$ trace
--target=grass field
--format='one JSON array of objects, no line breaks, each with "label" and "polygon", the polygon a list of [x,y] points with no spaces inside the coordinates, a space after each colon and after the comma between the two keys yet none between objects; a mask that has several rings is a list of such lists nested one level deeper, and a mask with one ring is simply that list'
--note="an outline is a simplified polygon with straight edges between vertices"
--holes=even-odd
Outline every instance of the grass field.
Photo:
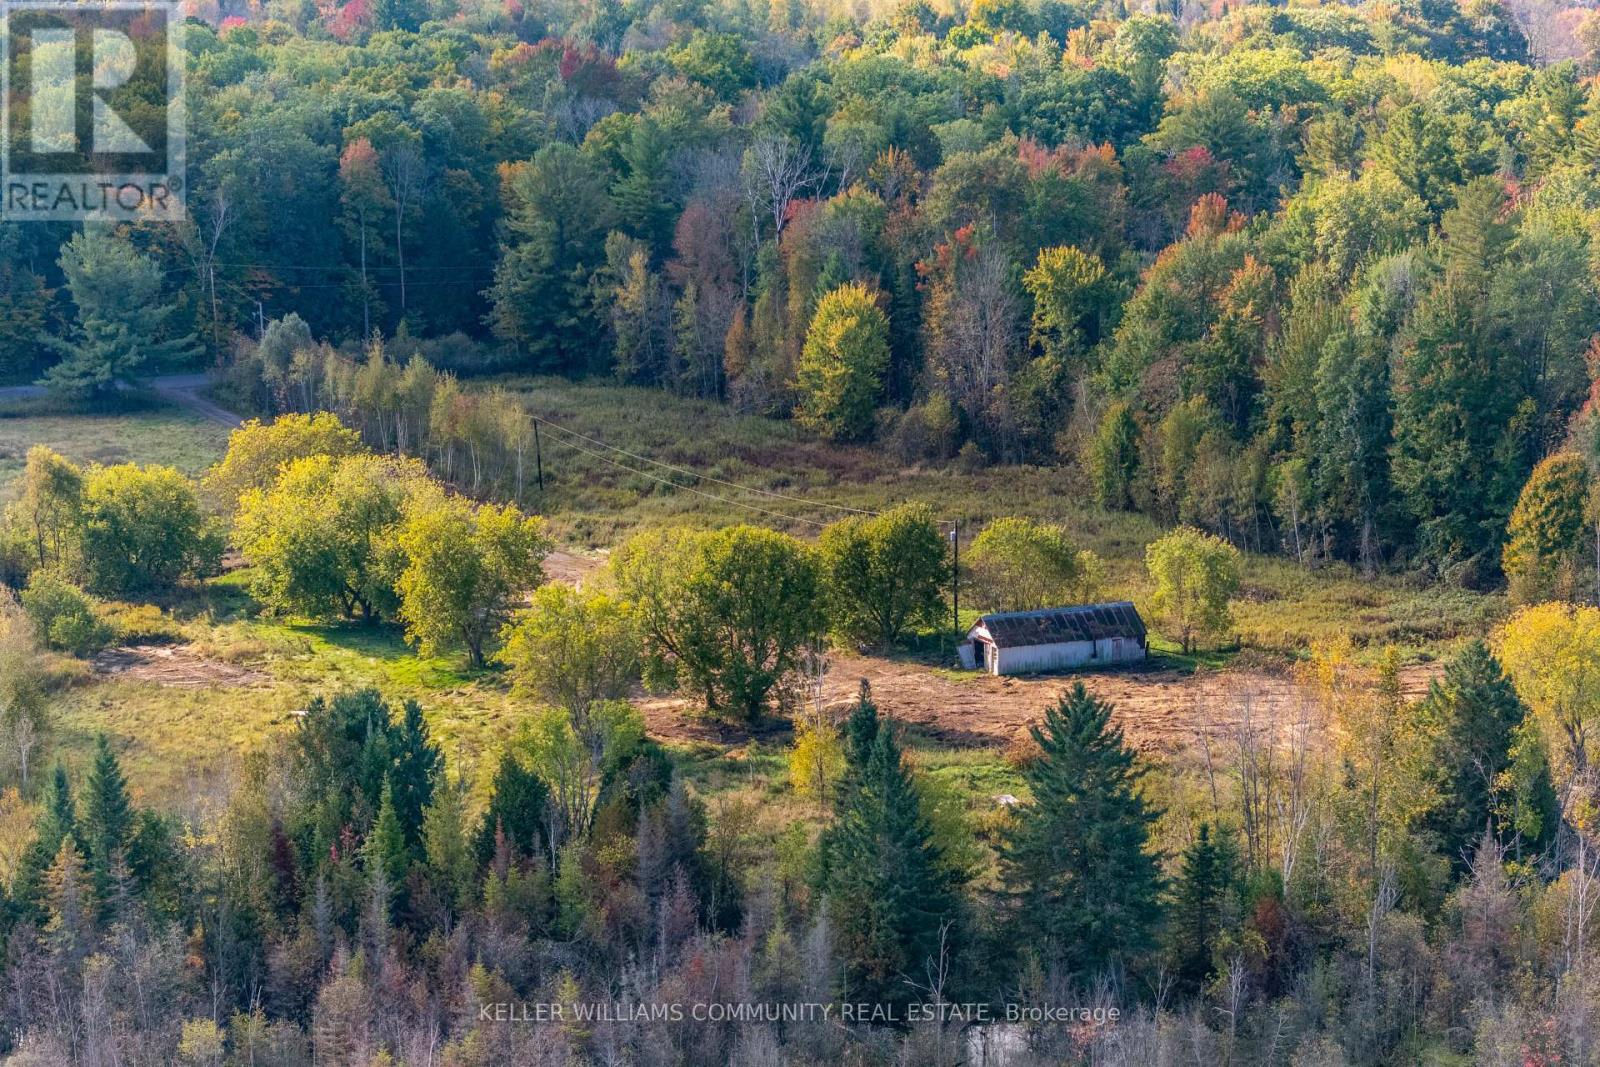
[{"label": "grass field", "polygon": [[[995,516],[1019,515],[1061,524],[1103,560],[1106,596],[1143,602],[1151,591],[1144,568],[1144,548],[1163,531],[1143,515],[1105,512],[1087,503],[1082,477],[1074,468],[1009,467],[962,471],[952,464],[936,470],[901,466],[882,448],[828,446],[786,422],[734,413],[724,405],[675,398],[657,391],[543,379],[509,381],[535,413],[590,440],[549,429],[543,436],[547,491],[542,505],[560,536],[576,545],[607,548],[641,527],[677,522],[711,526],[739,520],[771,525],[804,537],[845,513],[830,505],[877,511],[910,501],[928,502],[941,519],[961,522],[964,540]],[[1280,556],[1249,556],[1244,591],[1234,612],[1243,644],[1289,654],[1347,632],[1359,647],[1397,644],[1411,658],[1431,658],[1460,637],[1483,633],[1507,610],[1503,596],[1421,586],[1393,575],[1369,581],[1343,565],[1310,570]],[[596,440],[716,481],[696,479],[602,448]],[[663,485],[674,481],[699,493]]]},{"label": "grass field", "polygon": [[28,449],[37,444],[47,445],[79,464],[154,463],[169,465],[190,474],[197,474],[220,458],[227,444],[228,429],[179,408],[154,402],[128,410],[98,414],[75,414],[59,412],[47,401],[10,401],[0,406],[0,497],[22,469]]},{"label": "grass field", "polygon": [[[562,542],[578,550],[611,548],[636,529],[666,523],[764,522],[806,537],[842,513],[826,504],[875,510],[918,499],[973,533],[992,517],[1014,513],[1061,523],[1104,561],[1105,595],[1143,601],[1150,592],[1143,568],[1144,546],[1161,531],[1144,516],[1105,513],[1085,505],[1072,469],[1007,468],[970,471],[904,468],[879,449],[832,447],[807,438],[789,424],[732,413],[724,407],[637,390],[534,379],[515,382],[534,411],[592,441],[546,429],[543,442],[547,490],[540,504]],[[122,753],[136,794],[176,808],[205,795],[243,753],[292,726],[296,711],[316,696],[355,686],[376,685],[390,700],[418,699],[452,763],[484,787],[495,755],[531,710],[497,671],[469,672],[459,659],[417,657],[394,628],[298,624],[256,616],[237,570],[171,606],[168,618],[152,620],[153,608],[128,615],[151,642],[126,671],[79,671],[58,699],[57,740],[68,762],[80,762],[99,732],[107,733]],[[1311,572],[1281,558],[1251,556],[1236,616],[1243,645],[1290,656],[1317,640],[1348,632],[1361,644],[1398,643],[1415,660],[1434,658],[1463,636],[1485,632],[1505,609],[1502,597],[1419,587],[1395,576],[1370,583],[1339,567]],[[228,431],[170,407],[78,416],[25,407],[0,412],[0,490],[15,475],[29,446],[42,442],[81,462],[162,462],[196,474],[221,455]],[[747,822],[758,834],[776,834],[809,812],[787,784],[782,734],[733,747],[673,741],[690,781],[703,793],[748,809]],[[995,747],[954,747],[913,731],[908,740],[920,764],[968,803],[974,814],[992,811],[995,794],[1021,792],[1021,780]],[[696,482],[706,496],[662,484],[691,478],[604,450],[595,440],[728,483]],[[1229,655],[1208,653],[1170,660],[1185,670],[1226,666]],[[943,637],[929,634],[928,664],[941,661]]]}]

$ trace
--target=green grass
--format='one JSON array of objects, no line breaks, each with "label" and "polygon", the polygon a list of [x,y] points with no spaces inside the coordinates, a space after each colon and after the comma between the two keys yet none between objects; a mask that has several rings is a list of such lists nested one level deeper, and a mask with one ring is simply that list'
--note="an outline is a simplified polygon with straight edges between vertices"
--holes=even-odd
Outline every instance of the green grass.
[{"label": "green grass", "polygon": [[466,773],[481,791],[492,774],[494,758],[531,712],[533,706],[513,693],[503,672],[470,670],[455,657],[420,657],[405,645],[397,628],[381,626],[300,624],[261,619],[211,620],[203,613],[175,625],[199,658],[252,671],[252,684],[225,682],[192,689],[111,676],[85,679],[67,688],[57,703],[57,740],[68,763],[81,763],[99,732],[112,738],[135,783],[150,796],[177,796],[293,726],[296,713],[315,697],[368,686],[377,688],[393,703],[416,698],[423,707],[430,729],[453,765]]},{"label": "green grass", "polygon": [[195,476],[222,456],[230,430],[176,407],[152,403],[104,413],[79,414],[62,410],[47,400],[14,401],[0,408],[0,496],[22,471],[29,447],[42,443],[80,464],[152,463],[168,465]]},{"label": "green grass", "polygon": [[[973,533],[992,517],[1017,514],[1060,523],[1103,560],[1105,595],[1148,603],[1143,550],[1161,529],[1145,516],[1106,513],[1084,504],[1079,474],[1071,468],[927,469],[902,467],[882,450],[828,446],[783,423],[650,391],[542,380],[517,382],[534,410],[583,433],[691,470],[812,502],[799,504],[719,485],[701,486],[723,500],[672,489],[563,446],[554,431],[543,435],[548,491],[538,503],[566,543],[604,549],[644,526],[678,522],[710,526],[741,520],[761,521],[806,537],[840,514],[823,503],[875,510],[918,499]],[[256,617],[244,570],[215,579],[203,592],[171,598],[167,620],[126,613],[151,640],[188,640],[202,657],[258,671],[254,685],[183,689],[114,677],[80,679],[59,697],[58,739],[69,762],[81,762],[99,731],[113,737],[141,794],[173,804],[295,721],[294,713],[315,696],[357,686],[375,686],[393,701],[418,698],[445,753],[483,788],[496,753],[533,711],[501,672],[469,670],[459,657],[419,657],[392,627],[302,624]],[[1384,643],[1396,643],[1414,660],[1440,655],[1462,636],[1485,632],[1505,611],[1504,597],[1424,587],[1391,575],[1369,582],[1343,566],[1311,571],[1281,557],[1249,556],[1244,590],[1234,609],[1243,646],[1289,656],[1348,632],[1370,655]],[[163,462],[197,473],[220,455],[228,432],[173,408],[138,408],[117,413],[69,415],[32,403],[0,412],[0,487],[17,473],[28,446],[42,442],[81,462]],[[707,796],[747,806],[756,832],[777,835],[790,821],[808,822],[818,814],[788,786],[782,735],[729,751],[711,744],[674,746],[688,780]],[[921,766],[969,796],[974,817],[986,818],[996,793],[1020,793],[1021,779],[996,750],[949,749],[914,732],[907,740]],[[1152,644],[1164,664],[1187,670],[1225,667],[1233,654],[1204,651],[1184,655],[1157,633]],[[941,626],[921,636],[904,657],[937,668],[948,663],[949,632]],[[782,512],[786,519],[747,512],[740,503]],[[980,608],[963,597],[963,624],[976,617]]]},{"label": "green grass", "polygon": [[[927,501],[942,520],[960,520],[966,539],[995,517],[1018,515],[1060,524],[1102,559],[1105,595],[1147,606],[1151,588],[1144,567],[1144,548],[1164,531],[1147,516],[1106,512],[1088,504],[1084,477],[1074,466],[993,468],[967,472],[950,463],[936,470],[900,465],[884,448],[832,446],[807,435],[792,423],[734,412],[722,404],[673,397],[659,391],[549,379],[511,378],[500,383],[521,393],[531,411],[579,433],[656,460],[748,488],[801,499],[802,503],[693,479],[612,453],[614,464],[576,450],[605,451],[550,429],[543,434],[547,491],[538,503],[561,538],[590,547],[611,547],[639,528],[670,523],[715,526],[743,520],[773,526],[801,536],[815,536],[817,526],[845,515],[828,504],[877,511],[908,501]],[[1244,645],[1292,656],[1347,633],[1362,649],[1395,644],[1411,659],[1431,658],[1461,637],[1485,633],[1506,611],[1504,596],[1416,585],[1397,575],[1368,580],[1342,564],[1311,570],[1281,556],[1248,555],[1235,617],[1237,634]],[[933,632],[918,641],[913,657],[942,663],[948,635]],[[616,463],[692,486],[719,499],[673,489]],[[963,623],[978,611],[963,610]]]}]

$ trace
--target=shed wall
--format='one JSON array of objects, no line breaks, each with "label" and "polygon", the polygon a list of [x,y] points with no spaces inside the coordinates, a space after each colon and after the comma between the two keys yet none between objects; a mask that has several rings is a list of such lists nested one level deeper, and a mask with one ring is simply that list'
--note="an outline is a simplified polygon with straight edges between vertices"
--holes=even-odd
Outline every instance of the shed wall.
[{"label": "shed wall", "polygon": [[1122,663],[1140,661],[1145,657],[1145,649],[1138,641],[1122,638],[1120,655],[1114,655],[1114,639],[1107,638],[1096,642],[1082,641],[999,649],[995,674],[1004,675],[1062,670],[1091,663]]}]

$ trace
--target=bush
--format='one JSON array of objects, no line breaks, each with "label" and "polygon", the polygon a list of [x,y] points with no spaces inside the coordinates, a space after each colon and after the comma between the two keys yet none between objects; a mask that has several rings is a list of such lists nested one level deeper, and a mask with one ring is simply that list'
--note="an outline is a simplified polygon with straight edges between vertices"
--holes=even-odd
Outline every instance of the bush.
[{"label": "bush", "polygon": [[96,615],[92,600],[74,585],[48,572],[36,572],[30,579],[20,598],[23,609],[34,627],[38,640],[49,648],[79,656],[86,656],[104,647],[112,638],[112,629]]},{"label": "bush", "polygon": [[891,432],[879,436],[888,436],[893,451],[903,463],[910,464],[948,460],[955,453],[960,433],[959,419],[949,399],[943,394],[935,394],[923,403],[912,407],[896,420]]},{"label": "bush", "polygon": [[81,544],[85,586],[101,594],[128,595],[163,591],[181,579],[212,573],[219,562],[223,540],[201,508],[193,482],[171,467],[126,464],[93,470],[86,476],[82,504]]}]

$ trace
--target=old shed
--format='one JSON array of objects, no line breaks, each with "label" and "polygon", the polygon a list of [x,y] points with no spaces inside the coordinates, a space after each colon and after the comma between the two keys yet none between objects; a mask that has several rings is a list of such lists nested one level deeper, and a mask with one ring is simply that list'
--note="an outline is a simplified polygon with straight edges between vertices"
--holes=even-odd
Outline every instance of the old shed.
[{"label": "old shed", "polygon": [[1119,664],[1142,660],[1146,654],[1146,627],[1132,603],[1124,601],[1029,611],[986,614],[977,620],[958,649],[962,666],[1001,675],[1048,671],[1100,664]]}]

